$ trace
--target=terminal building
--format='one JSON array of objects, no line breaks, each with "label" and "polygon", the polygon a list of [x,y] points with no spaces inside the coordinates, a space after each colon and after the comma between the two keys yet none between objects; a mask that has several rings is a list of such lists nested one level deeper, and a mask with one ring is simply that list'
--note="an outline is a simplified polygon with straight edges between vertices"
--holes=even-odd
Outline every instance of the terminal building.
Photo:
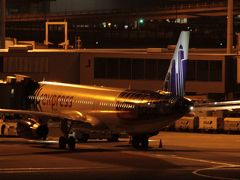
[{"label": "terminal building", "polygon": [[[7,75],[20,74],[29,75],[35,80],[39,81],[43,80],[56,81],[81,84],[105,86],[111,86],[125,88],[158,90],[163,87],[163,82],[174,50],[155,48],[149,48],[147,49],[92,49],[70,50],[30,50],[25,52],[11,51],[0,51],[0,75],[2,79]],[[239,86],[240,78],[238,69],[240,60],[240,56],[236,54],[227,54],[221,50],[197,49],[190,49],[189,58],[187,69],[187,76],[186,91],[187,95],[205,95],[212,99],[228,99],[239,98]]]}]

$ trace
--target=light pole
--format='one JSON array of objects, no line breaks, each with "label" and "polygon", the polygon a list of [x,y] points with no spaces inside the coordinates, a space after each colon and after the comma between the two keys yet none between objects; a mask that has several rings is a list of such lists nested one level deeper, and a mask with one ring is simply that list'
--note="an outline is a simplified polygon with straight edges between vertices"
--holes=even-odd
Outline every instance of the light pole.
[{"label": "light pole", "polygon": [[0,48],[5,48],[5,16],[6,4],[6,0],[0,0]]},{"label": "light pole", "polygon": [[232,53],[233,41],[233,0],[228,0],[228,4],[227,17],[227,54],[228,54]]}]

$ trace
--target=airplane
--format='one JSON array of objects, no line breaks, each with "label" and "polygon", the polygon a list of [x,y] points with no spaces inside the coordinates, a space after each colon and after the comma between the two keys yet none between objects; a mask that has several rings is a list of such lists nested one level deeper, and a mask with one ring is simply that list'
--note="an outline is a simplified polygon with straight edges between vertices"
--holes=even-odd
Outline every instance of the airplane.
[{"label": "airplane", "polygon": [[[26,131],[26,126],[38,137],[46,137],[48,130],[47,124],[49,120],[57,121],[61,124],[60,128],[63,133],[59,138],[59,148],[64,149],[68,146],[69,150],[74,150],[76,141],[74,136],[68,136],[70,131],[74,128],[98,129],[109,130],[116,132],[127,132],[131,137],[133,147],[139,149],[148,149],[148,139],[152,136],[157,135],[161,129],[170,123],[180,118],[191,111],[193,107],[192,101],[184,96],[184,89],[186,73],[186,65],[188,57],[189,31],[182,31],[180,35],[172,58],[166,76],[163,90],[154,91],[148,90],[139,90],[118,88],[97,86],[81,85],[47,81],[37,82],[30,79],[24,76],[17,76],[16,85],[21,84],[20,88],[10,88],[11,97],[17,101],[18,105],[8,108],[1,107],[0,112],[27,115],[33,116],[35,118],[28,118],[21,120],[23,127],[23,131]],[[21,93],[17,92],[21,88]]]}]

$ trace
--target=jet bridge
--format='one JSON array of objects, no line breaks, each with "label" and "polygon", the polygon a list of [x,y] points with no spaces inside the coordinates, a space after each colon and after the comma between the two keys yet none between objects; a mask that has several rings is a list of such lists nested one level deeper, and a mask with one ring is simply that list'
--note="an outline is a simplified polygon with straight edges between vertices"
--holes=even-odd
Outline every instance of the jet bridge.
[{"label": "jet bridge", "polygon": [[6,80],[4,80],[0,81],[0,100],[1,98],[0,104],[0,108],[20,109],[28,109],[30,105],[29,100],[26,98],[30,95],[33,94],[35,90],[38,86],[38,83],[33,81],[30,77],[26,76],[18,75],[14,76],[7,76]]}]

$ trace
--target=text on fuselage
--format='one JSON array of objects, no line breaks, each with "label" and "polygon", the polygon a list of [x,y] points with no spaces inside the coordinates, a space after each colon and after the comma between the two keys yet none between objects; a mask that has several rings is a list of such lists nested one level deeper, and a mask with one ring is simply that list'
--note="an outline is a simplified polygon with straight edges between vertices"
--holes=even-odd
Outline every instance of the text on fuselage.
[{"label": "text on fuselage", "polygon": [[71,108],[72,106],[73,100],[73,96],[57,95],[53,94],[49,94],[43,93],[42,95],[41,93],[39,100],[40,98],[40,104],[44,106],[51,106],[52,110],[54,108],[60,107]]}]

